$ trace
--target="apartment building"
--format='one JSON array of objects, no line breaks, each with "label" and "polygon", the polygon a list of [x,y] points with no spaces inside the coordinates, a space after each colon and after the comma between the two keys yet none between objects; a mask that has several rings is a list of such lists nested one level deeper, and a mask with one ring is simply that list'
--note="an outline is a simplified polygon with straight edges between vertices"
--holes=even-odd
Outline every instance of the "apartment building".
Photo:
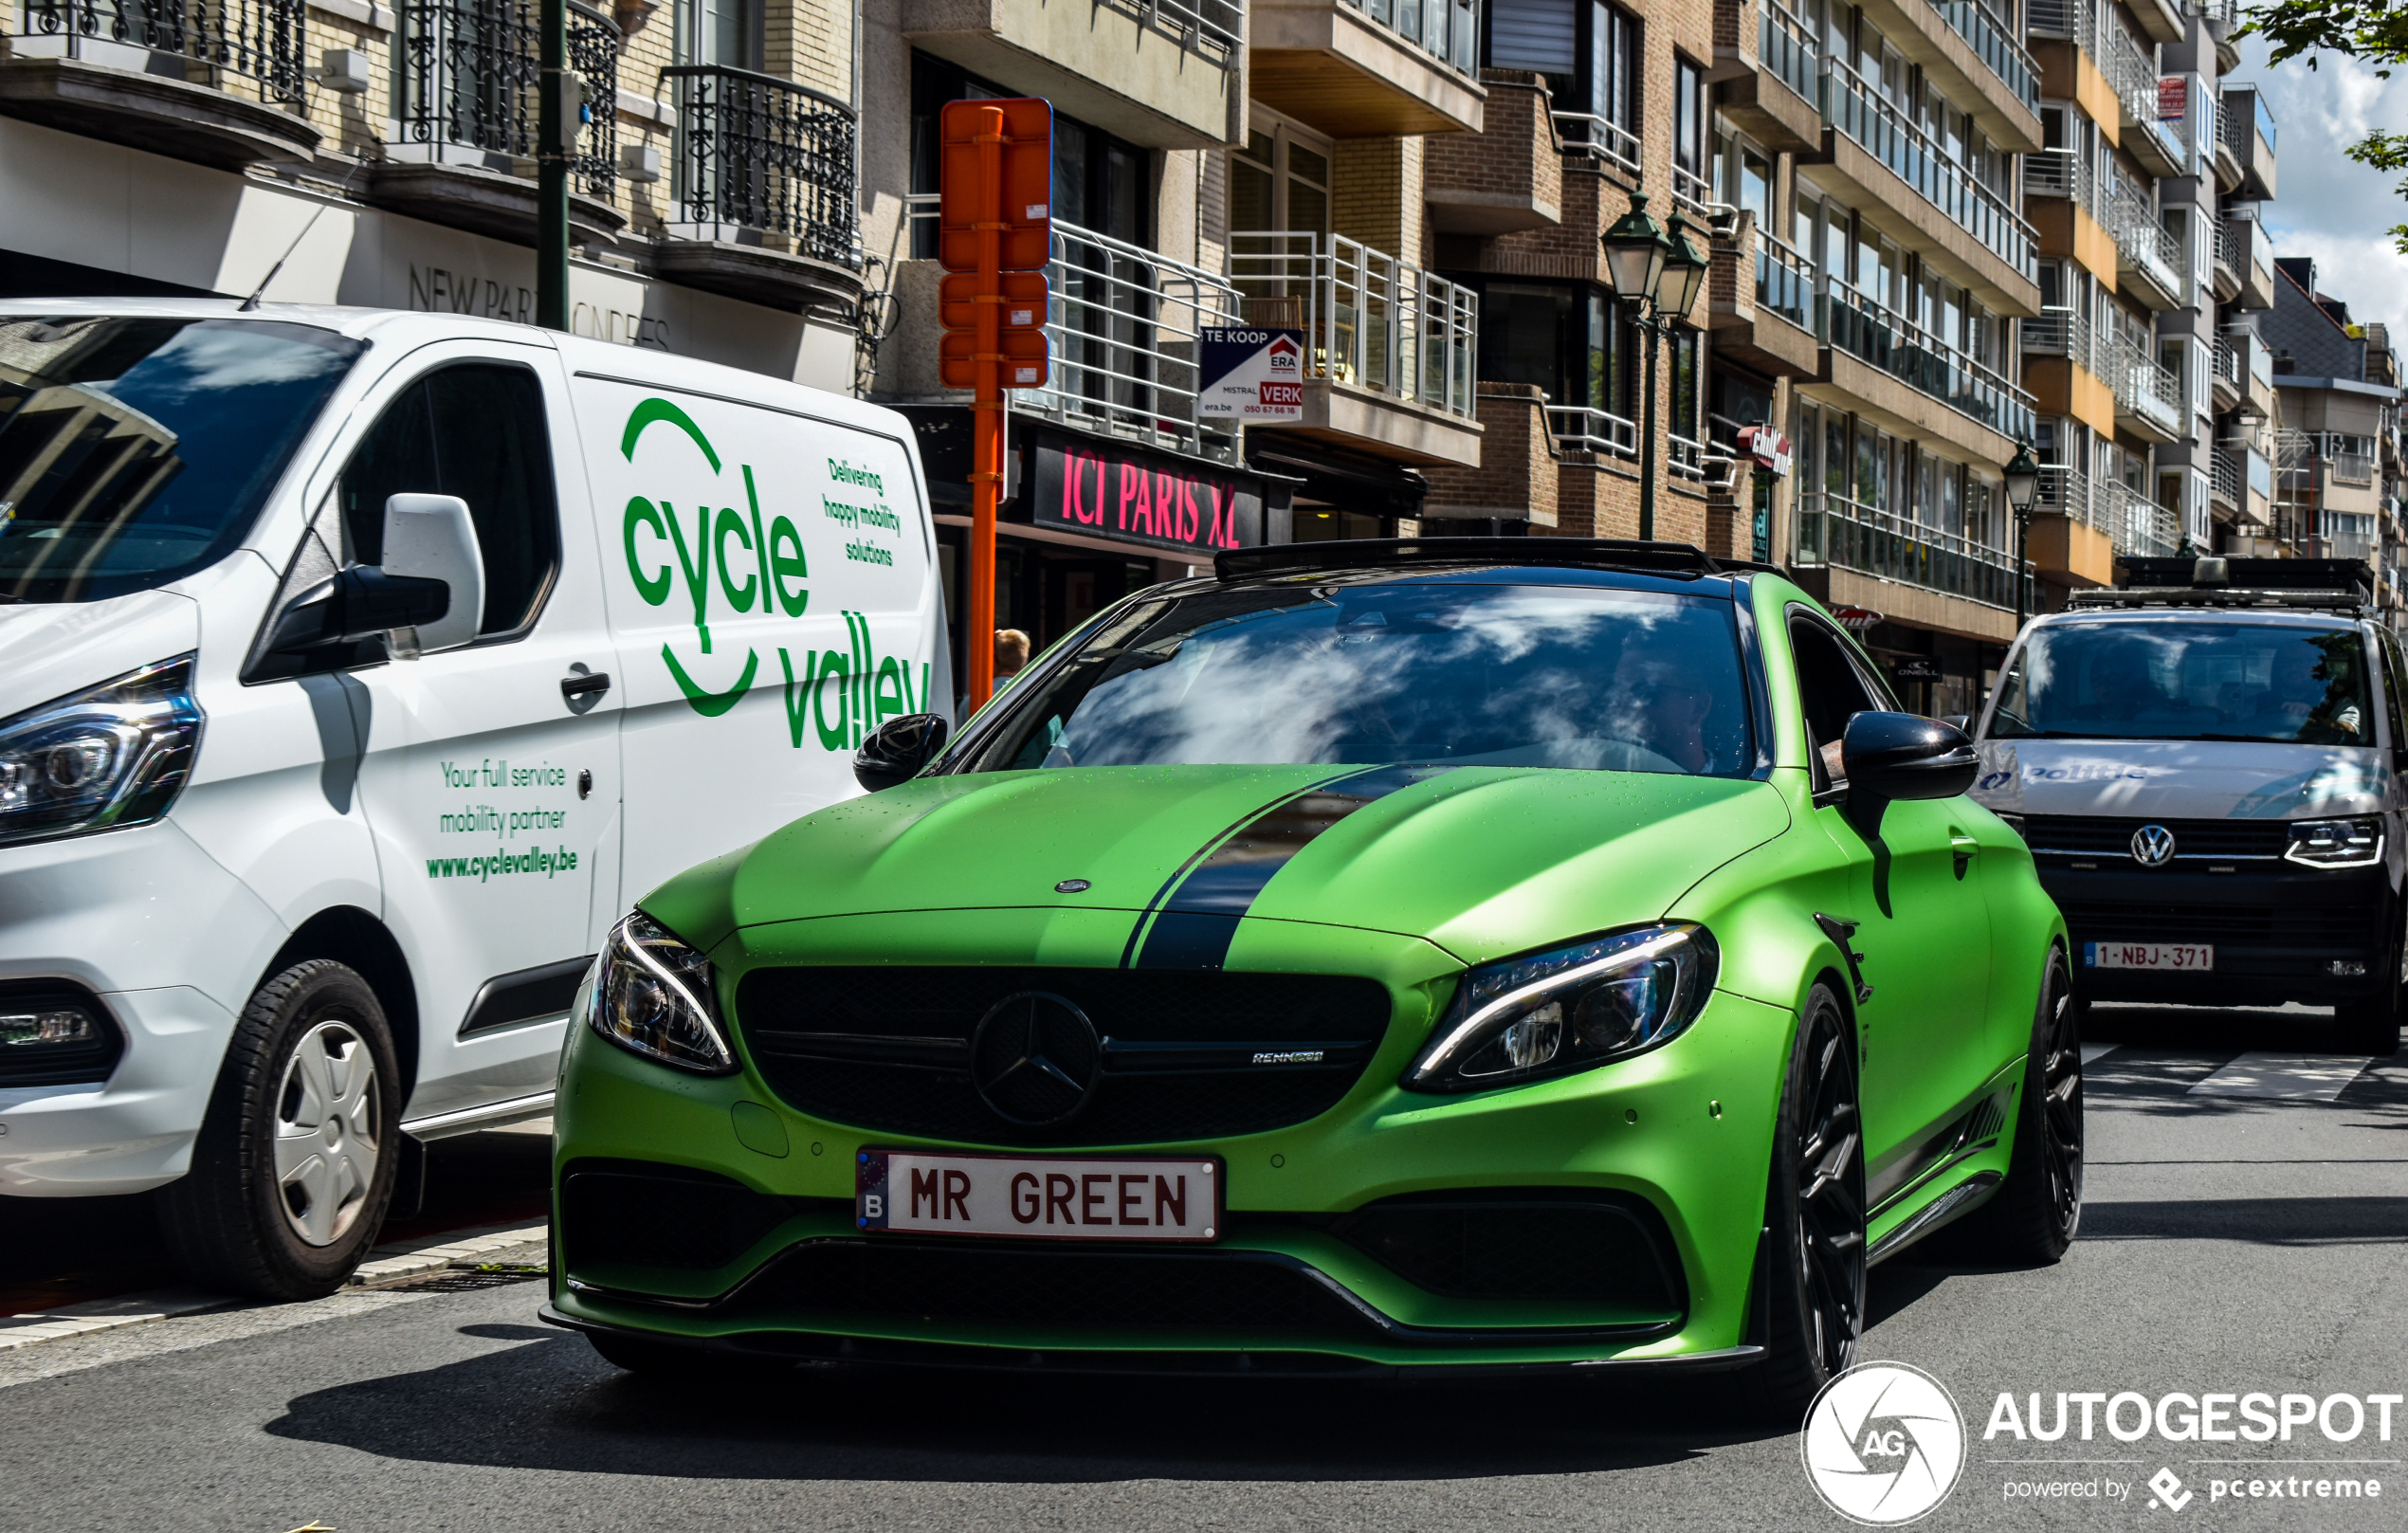
[{"label": "apartment building", "polygon": [[[538,50],[534,0],[10,0],[0,26],[0,292],[10,295],[217,294],[534,319]],[[849,9],[832,0],[622,0],[611,11],[569,0],[568,51],[580,91],[572,193],[572,327],[581,334],[681,353],[840,390],[852,387],[864,272],[855,219],[856,76]]]},{"label": "apartment building", "polygon": [[[1410,535],[1423,527],[1435,473],[1480,465],[1483,429],[1473,390],[1478,295],[1433,270],[1423,180],[1432,146],[1482,132],[1488,97],[1477,68],[1481,18],[1470,0],[1104,0],[1070,13],[1037,0],[867,0],[865,27],[864,234],[876,362],[866,390],[912,416],[933,474],[951,591],[966,566],[970,409],[938,375],[937,139],[946,102],[993,96],[1044,96],[1055,107],[1054,241],[1047,323],[1052,364],[1047,387],[1012,392],[998,559],[997,622],[1047,643],[1126,592],[1206,563],[1217,548],[1270,541]],[[1225,325],[1303,330],[1301,415],[1250,425],[1198,406],[1197,333]]]},{"label": "apartment building", "polygon": [[2313,557],[2364,559],[2379,572],[2381,604],[2397,615],[2400,608],[2401,374],[2383,322],[2356,322],[2345,301],[2318,291],[2316,265],[2308,258],[2277,258],[2274,303],[2257,326],[2270,355],[2275,404],[2265,434],[2271,438],[2271,496],[2264,515],[2232,537],[2233,551],[2266,557]]}]

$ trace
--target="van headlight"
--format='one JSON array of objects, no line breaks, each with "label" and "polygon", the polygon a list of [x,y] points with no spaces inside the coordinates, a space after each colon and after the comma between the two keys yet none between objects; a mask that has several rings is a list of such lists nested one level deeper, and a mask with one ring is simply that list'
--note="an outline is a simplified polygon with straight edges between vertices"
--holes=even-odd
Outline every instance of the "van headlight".
[{"label": "van headlight", "polygon": [[597,1033],[637,1054],[683,1069],[709,1075],[733,1074],[739,1067],[718,1022],[711,971],[706,958],[639,911],[620,922],[603,946],[589,1003],[588,1023]]},{"label": "van headlight", "polygon": [[1686,1031],[1701,1011],[1712,986],[1719,955],[1708,933],[1692,923],[1668,923],[1624,932],[1468,971],[1429,1043],[1398,1082],[1406,1089],[1436,1093],[1482,1090],[1582,1070],[1657,1048]]},{"label": "van headlight", "polygon": [[2381,818],[2358,818],[2301,821],[2290,824],[2289,845],[2284,854],[2285,860],[2318,868],[2346,868],[2371,866],[2381,861],[2383,849],[2383,831]]},{"label": "van headlight", "polygon": [[193,657],[189,654],[140,668],[99,686],[38,705],[0,721],[0,846],[152,823],[164,815],[190,776],[204,716],[192,694]]}]

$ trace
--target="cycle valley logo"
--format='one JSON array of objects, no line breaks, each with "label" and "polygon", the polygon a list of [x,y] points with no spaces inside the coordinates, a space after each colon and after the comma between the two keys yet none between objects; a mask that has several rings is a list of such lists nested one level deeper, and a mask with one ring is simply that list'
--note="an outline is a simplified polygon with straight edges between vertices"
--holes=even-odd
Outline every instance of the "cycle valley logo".
[{"label": "cycle valley logo", "polygon": [[1834,1376],[1810,1405],[1800,1438],[1801,1459],[1810,1483],[1830,1509],[1861,1525],[1890,1526],[1913,1522],[1939,1506],[1952,1491],[1965,1462],[1966,1437],[1961,1415],[1947,1390],[1933,1376],[1905,1363],[1868,1360]]}]

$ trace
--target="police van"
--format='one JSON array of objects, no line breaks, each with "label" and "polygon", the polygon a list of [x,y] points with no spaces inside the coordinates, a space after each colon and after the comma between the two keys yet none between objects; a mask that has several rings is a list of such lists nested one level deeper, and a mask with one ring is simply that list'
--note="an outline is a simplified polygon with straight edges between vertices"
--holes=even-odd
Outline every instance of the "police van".
[{"label": "police van", "polygon": [[2398,1049],[2403,952],[2401,771],[2408,769],[2407,669],[2399,639],[2374,616],[2367,567],[2352,560],[2128,559],[2129,589],[2076,593],[2067,611],[2032,622],[2012,650],[1976,733],[1983,766],[1972,795],[2019,827],[2074,941],[2078,989],[2089,998],[2217,1005],[2330,1005],[2345,1049],[2383,1056]]},{"label": "police van", "polygon": [[173,301],[13,301],[0,307],[0,1196],[74,1196],[155,1190],[160,1227],[192,1278],[226,1291],[295,1298],[338,1286],[393,1206],[410,1207],[425,1141],[546,1114],[566,1015],[589,959],[629,902],[667,876],[857,791],[852,754],[884,719],[953,709],[933,530],[913,436],[901,416],[842,396],[668,355],[450,316]]}]

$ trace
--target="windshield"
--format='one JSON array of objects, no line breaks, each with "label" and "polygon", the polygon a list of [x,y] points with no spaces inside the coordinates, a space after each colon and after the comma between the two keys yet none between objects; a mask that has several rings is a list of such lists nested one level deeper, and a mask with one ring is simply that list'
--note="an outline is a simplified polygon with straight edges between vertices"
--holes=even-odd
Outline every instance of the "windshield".
[{"label": "windshield", "polygon": [[1995,738],[2091,738],[2244,740],[2363,746],[2375,743],[2369,674],[2361,637],[2354,629],[2326,629],[2249,622],[2154,621],[2057,624],[2036,628],[2002,681],[1988,733]]},{"label": "windshield", "polygon": [[1259,764],[1439,762],[1742,776],[1754,767],[1734,615],[1729,600],[1608,590],[1493,585],[1341,583],[1210,593],[1142,602],[1095,630],[1070,659],[1029,682],[1030,695],[1012,699],[1002,733],[961,770],[1194,763]]},{"label": "windshield", "polygon": [[240,542],[297,443],[362,346],[325,330],[272,321],[157,318],[0,318],[0,601],[87,602],[162,585],[208,566]]}]

